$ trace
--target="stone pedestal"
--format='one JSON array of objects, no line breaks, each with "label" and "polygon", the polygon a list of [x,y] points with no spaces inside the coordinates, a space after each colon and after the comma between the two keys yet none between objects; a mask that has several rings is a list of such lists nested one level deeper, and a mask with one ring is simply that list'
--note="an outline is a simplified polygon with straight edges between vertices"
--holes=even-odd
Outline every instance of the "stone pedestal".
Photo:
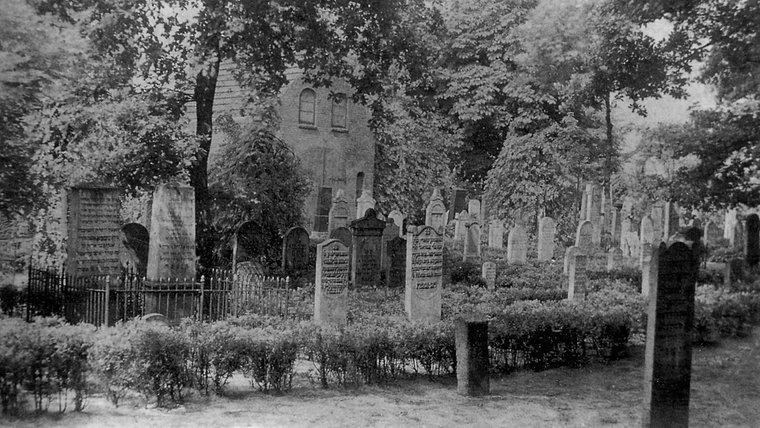
[{"label": "stone pedestal", "polygon": [[477,318],[460,318],[455,321],[455,335],[457,366],[457,392],[462,395],[469,396],[481,396],[490,394],[488,339],[488,322]]}]

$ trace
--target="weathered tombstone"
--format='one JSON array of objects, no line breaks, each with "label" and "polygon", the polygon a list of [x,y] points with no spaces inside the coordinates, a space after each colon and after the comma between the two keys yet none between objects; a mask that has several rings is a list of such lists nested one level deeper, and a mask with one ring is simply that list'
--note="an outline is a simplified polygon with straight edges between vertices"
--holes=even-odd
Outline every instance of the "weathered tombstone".
[{"label": "weathered tombstone", "polygon": [[153,198],[149,250],[149,257],[147,269],[147,278],[154,280],[162,278],[188,278],[194,281],[196,276],[195,227],[195,196],[194,189],[189,186],[164,185],[159,186],[155,189]]},{"label": "weathered tombstone", "polygon": [[552,259],[554,252],[555,245],[554,244],[554,237],[556,230],[556,223],[552,217],[544,217],[539,220],[538,229],[537,256],[538,261],[548,261]]},{"label": "weathered tombstone", "polygon": [[524,226],[515,225],[509,232],[507,242],[507,263],[514,264],[525,263],[527,260],[527,252],[528,238]]},{"label": "weathered tombstone", "polygon": [[586,285],[587,255],[580,253],[576,253],[574,256],[570,258],[568,269],[568,299],[572,300],[577,296],[581,296],[584,300],[587,294]]},{"label": "weathered tombstone", "polygon": [[285,234],[283,239],[282,262],[282,268],[289,276],[298,275],[309,268],[309,233],[304,227],[291,227]]},{"label": "weathered tombstone", "polygon": [[364,188],[359,198],[357,198],[356,205],[356,218],[358,219],[364,217],[368,209],[375,209],[376,201],[371,195],[370,190]]},{"label": "weathered tombstone", "polygon": [[394,224],[394,220],[389,218],[385,223],[385,227],[382,232],[381,255],[381,266],[384,272],[387,270],[388,260],[387,252],[386,250],[387,246],[386,244],[395,237],[399,237],[399,228]]},{"label": "weathered tombstone", "polygon": [[455,228],[454,239],[458,241],[462,241],[466,238],[467,228],[466,224],[471,220],[467,212],[463,211],[456,215],[455,224]]},{"label": "weathered tombstone", "polygon": [[132,268],[134,273],[142,277],[146,276],[147,272],[147,266],[149,250],[149,241],[150,237],[149,232],[144,226],[138,223],[130,223],[121,227],[122,237],[122,260],[123,264],[127,264]]},{"label": "weathered tombstone", "polygon": [[405,311],[410,321],[425,321],[433,323],[441,320],[441,296],[443,252],[443,236],[430,227],[425,226],[417,230],[413,228],[408,235],[407,247],[405,301]]},{"label": "weathered tombstone", "polygon": [[481,205],[480,201],[475,199],[471,199],[468,203],[468,212],[471,218],[476,218],[480,220],[481,210]]},{"label": "weathered tombstone", "polygon": [[463,259],[465,261],[475,261],[480,255],[480,224],[476,221],[467,223],[466,237],[464,242]]},{"label": "weathered tombstone", "polygon": [[593,242],[593,225],[591,221],[587,220],[580,223],[577,229],[576,235],[575,246],[579,247],[586,254],[592,254],[594,245]]},{"label": "weathered tombstone", "polygon": [[488,233],[488,247],[503,249],[503,237],[505,230],[503,222],[497,219],[493,219],[489,222]]},{"label": "weathered tombstone", "polygon": [[335,239],[339,240],[345,244],[349,249],[351,251],[353,243],[351,230],[346,227],[340,227],[330,232],[329,239]]},{"label": "weathered tombstone", "polygon": [[121,269],[120,253],[121,241],[120,214],[120,203],[117,189],[112,187],[92,185],[73,186],[68,192],[68,216],[67,231],[68,235],[66,269],[69,274],[85,276],[94,275],[117,274]]},{"label": "weathered tombstone", "polygon": [[650,244],[655,245],[656,243],[655,229],[653,224],[653,220],[650,216],[646,216],[641,220],[640,231],[640,244],[642,245],[647,243]]},{"label": "weathered tombstone", "polygon": [[717,245],[720,240],[723,239],[723,230],[715,223],[711,221],[707,221],[704,227],[704,235],[703,242],[708,246],[712,246]]},{"label": "weathered tombstone", "polygon": [[576,246],[571,246],[566,249],[563,264],[563,273],[567,275],[569,272],[570,259],[571,261],[577,254],[581,254],[582,250]]},{"label": "weathered tombstone", "polygon": [[734,228],[733,241],[732,243],[734,251],[744,251],[745,243],[745,228],[743,223],[740,219],[735,223]]},{"label": "weathered tombstone", "polygon": [[667,241],[667,237],[664,237],[664,230],[666,207],[666,203],[662,201],[658,201],[652,206],[650,217],[652,222],[653,230],[653,238],[652,245],[658,246],[660,242]]},{"label": "weathered tombstone", "polygon": [[738,211],[735,207],[734,209],[727,210],[724,216],[724,238],[729,240],[732,246],[734,243],[734,233],[736,224],[738,221]]},{"label": "weathered tombstone", "polygon": [[406,247],[407,243],[406,239],[397,236],[385,243],[387,256],[386,275],[386,281],[389,288],[397,288],[405,285],[406,261]]},{"label": "weathered tombstone", "polygon": [[331,232],[341,227],[348,227],[350,219],[350,211],[348,201],[343,190],[339,189],[333,199],[328,215],[328,232],[333,233]]},{"label": "weathered tombstone", "polygon": [[351,277],[354,288],[371,287],[377,287],[380,280],[381,262],[382,235],[386,223],[378,219],[374,208],[368,208],[363,217],[352,222],[350,226],[353,234],[353,239],[351,263]]},{"label": "weathered tombstone", "polygon": [[457,365],[457,392],[462,395],[469,396],[477,396],[488,395],[490,392],[488,338],[488,321],[483,319],[467,318],[457,318],[455,322],[455,338]]},{"label": "weathered tombstone", "polygon": [[482,264],[482,277],[486,283],[487,289],[492,289],[495,287],[496,275],[496,265],[493,261],[488,261]]},{"label": "weathered tombstone", "polygon": [[618,269],[622,266],[623,256],[623,252],[621,248],[617,247],[611,247],[608,253],[607,264],[607,271],[609,272]]},{"label": "weathered tombstone", "polygon": [[467,202],[466,204],[467,194],[464,189],[458,189],[454,188],[456,189],[452,189],[451,199],[449,209],[449,215],[448,222],[452,221],[457,214],[467,209]]},{"label": "weathered tombstone", "polygon": [[670,237],[677,233],[678,233],[680,225],[680,219],[678,207],[676,203],[672,202],[667,202],[664,207],[664,214],[663,241],[667,241]]},{"label": "weathered tombstone", "polygon": [[745,262],[750,267],[756,266],[760,260],[760,217],[754,213],[747,216],[746,221],[746,234],[744,252]]},{"label": "weathered tombstone", "polygon": [[657,269],[658,267],[657,254],[654,247],[649,243],[641,244],[640,265],[642,281],[641,286],[641,294],[644,296],[649,296],[653,284],[657,277]]},{"label": "weathered tombstone", "polygon": [[657,281],[652,285],[649,301],[645,354],[644,409],[642,420],[642,427],[688,427],[692,352],[691,346],[694,314],[695,286],[698,268],[698,258],[690,246],[682,242],[676,242],[668,247],[663,244],[657,251],[658,266]]},{"label": "weathered tombstone", "polygon": [[446,224],[446,220],[445,215],[446,209],[439,189],[435,188],[426,209],[425,225],[432,227],[442,234]]},{"label": "weathered tombstone", "polygon": [[399,237],[405,237],[404,228],[404,221],[406,217],[404,214],[399,211],[394,209],[388,214],[388,218],[394,220],[394,224],[399,228]]},{"label": "weathered tombstone", "polygon": [[337,240],[331,239],[317,245],[316,275],[314,309],[314,319],[318,324],[335,325],[345,325],[347,320],[347,301],[349,270],[349,255],[348,246]]}]

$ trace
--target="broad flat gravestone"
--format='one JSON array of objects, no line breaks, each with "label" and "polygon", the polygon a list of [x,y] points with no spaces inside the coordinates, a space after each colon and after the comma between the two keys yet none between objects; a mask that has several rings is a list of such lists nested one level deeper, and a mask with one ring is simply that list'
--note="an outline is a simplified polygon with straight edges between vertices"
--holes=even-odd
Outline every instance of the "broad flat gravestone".
[{"label": "broad flat gravestone", "polygon": [[580,223],[577,229],[576,235],[575,246],[578,247],[587,254],[591,254],[593,249],[593,226],[591,221],[587,220]]},{"label": "broad flat gravestone", "polygon": [[577,253],[575,256],[570,258],[568,269],[568,299],[573,300],[577,296],[585,299],[587,290],[586,289],[586,274],[588,258],[585,254]]},{"label": "broad flat gravestone", "polygon": [[417,230],[413,228],[408,235],[407,246],[405,301],[405,311],[410,321],[423,321],[433,323],[441,321],[441,298],[443,254],[443,236],[430,227],[425,226]]},{"label": "broad flat gravestone", "polygon": [[283,240],[282,263],[283,270],[289,275],[297,274],[309,268],[309,233],[304,227],[292,227],[286,233]]},{"label": "broad flat gravestone", "polygon": [[388,266],[389,261],[387,253],[387,243],[394,238],[399,237],[399,228],[394,223],[394,219],[388,218],[385,223],[385,228],[383,229],[382,238],[381,265],[383,270],[386,271]]},{"label": "broad flat gravestone", "polygon": [[406,263],[406,239],[397,236],[385,243],[387,256],[386,275],[386,281],[389,288],[397,288],[405,285]]},{"label": "broad flat gravestone", "polygon": [[68,273],[80,276],[114,274],[120,272],[121,268],[120,253],[121,248],[120,203],[117,189],[104,186],[75,186],[68,191],[68,205],[69,215],[67,227],[68,235],[66,268]]},{"label": "broad flat gravestone", "polygon": [[426,209],[425,225],[432,227],[441,233],[442,233],[446,225],[446,210],[443,198],[439,189],[435,188]]},{"label": "broad flat gravestone", "polygon": [[746,264],[751,267],[756,266],[760,260],[760,219],[757,214],[754,213],[747,216],[746,221],[746,233],[744,253]]},{"label": "broad flat gravestone", "polygon": [[147,270],[148,255],[149,249],[149,231],[142,225],[138,223],[130,223],[121,227],[122,235],[122,262],[128,263],[133,272],[141,277],[145,277]]},{"label": "broad flat gravestone", "polygon": [[552,259],[554,251],[554,237],[556,229],[556,223],[552,217],[544,217],[539,220],[538,232],[537,255],[538,261],[548,261]]},{"label": "broad flat gravestone", "polygon": [[466,191],[462,189],[453,189],[449,209],[449,214],[450,218],[448,220],[449,222],[454,219],[455,215],[467,209],[467,202],[466,204],[467,195]]},{"label": "broad flat gravestone", "polygon": [[477,396],[488,395],[490,391],[488,339],[488,321],[483,319],[467,318],[458,318],[455,322],[455,340],[457,364],[457,392],[462,395],[469,396]]},{"label": "broad flat gravestone", "polygon": [[649,301],[645,356],[644,409],[642,420],[642,427],[688,427],[692,349],[691,348],[694,312],[695,286],[698,268],[698,259],[691,248],[683,242],[675,242],[668,248],[664,244],[660,246],[657,280],[653,285]]},{"label": "broad flat gravestone", "polygon": [[347,321],[347,302],[349,271],[349,255],[348,246],[337,240],[331,239],[317,245],[316,274],[314,312],[314,319],[318,324],[337,325],[345,325]]},{"label": "broad flat gravestone", "polygon": [[467,223],[471,221],[469,214],[465,210],[456,215],[455,226],[455,233],[454,239],[458,241],[462,241],[466,238],[467,230]]},{"label": "broad flat gravestone", "polygon": [[575,246],[571,246],[566,249],[563,264],[563,272],[565,275],[569,274],[569,269],[570,261],[578,254],[582,253],[582,251],[579,247]]},{"label": "broad flat gravestone", "polygon": [[613,247],[608,251],[607,266],[607,271],[609,272],[618,269],[622,266],[623,258],[623,252],[621,248],[617,247]]},{"label": "broad flat gravestone", "polygon": [[482,277],[486,283],[487,289],[492,289],[495,287],[496,275],[496,263],[489,261],[482,264]]},{"label": "broad flat gravestone", "polygon": [[507,243],[507,263],[514,264],[525,263],[527,260],[527,252],[528,238],[524,227],[517,225],[512,228],[509,233]]},{"label": "broad flat gravestone", "polygon": [[149,259],[147,270],[147,278],[154,280],[164,278],[188,278],[194,281],[196,276],[195,217],[195,196],[193,187],[185,186],[161,185],[155,189],[153,198],[151,222]]},{"label": "broad flat gravestone", "polygon": [[471,222],[467,224],[467,230],[464,244],[463,257],[463,261],[475,261],[480,255],[480,224],[477,222]]},{"label": "broad flat gravestone", "polygon": [[406,217],[404,214],[397,210],[393,210],[388,214],[388,218],[394,220],[394,224],[399,228],[399,237],[404,237],[404,220]]},{"label": "broad flat gravestone", "polygon": [[490,221],[488,231],[488,246],[493,248],[503,249],[503,237],[505,230],[504,224],[499,220],[495,219]]},{"label": "broad flat gravestone", "polygon": [[364,217],[368,209],[373,209],[374,212],[376,203],[375,199],[371,195],[369,189],[363,189],[361,194],[357,201],[357,205],[356,218],[358,219]]},{"label": "broad flat gravestone", "polygon": [[350,226],[353,234],[351,258],[351,277],[354,288],[371,287],[377,287],[380,283],[382,240],[382,235],[385,228],[385,221],[379,220],[373,208],[368,208],[364,217],[353,221]]},{"label": "broad flat gravestone", "polygon": [[348,201],[342,189],[339,189],[332,201],[332,204],[328,214],[328,230],[331,234],[335,230],[341,227],[348,227],[350,219],[350,213]]}]

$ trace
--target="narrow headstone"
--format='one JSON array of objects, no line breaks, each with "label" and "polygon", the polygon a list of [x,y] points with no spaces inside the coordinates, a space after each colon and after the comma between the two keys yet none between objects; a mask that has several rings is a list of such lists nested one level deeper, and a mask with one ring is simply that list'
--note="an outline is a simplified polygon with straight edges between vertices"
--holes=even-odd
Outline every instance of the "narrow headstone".
[{"label": "narrow headstone", "polygon": [[117,189],[105,186],[90,186],[85,185],[72,187],[68,192],[67,255],[66,264],[66,269],[69,274],[84,276],[114,274],[119,273],[121,269],[120,252],[121,246],[120,203]]},{"label": "narrow headstone", "polygon": [[644,407],[642,427],[689,427],[689,410],[692,348],[691,349],[694,314],[695,286],[699,261],[692,248],[682,242],[676,242],[668,247],[663,244],[658,250],[658,270],[657,279],[652,288],[649,301],[645,354]]},{"label": "narrow headstone", "polygon": [[462,395],[469,396],[477,396],[488,395],[490,391],[489,369],[490,365],[488,347],[488,320],[471,318],[467,319],[459,318],[455,320],[455,338],[457,367],[457,392]]},{"label": "narrow headstone", "polygon": [[331,207],[328,213],[328,232],[331,233],[335,230],[341,227],[348,227],[350,220],[350,210],[348,201],[343,190],[339,189],[333,198]]},{"label": "narrow headstone", "polygon": [[445,214],[446,210],[444,202],[439,189],[435,188],[426,209],[425,225],[432,227],[442,234],[446,224],[446,219]]},{"label": "narrow headstone", "polygon": [[677,204],[673,202],[669,202],[665,204],[664,219],[663,236],[663,240],[666,241],[672,236],[679,232],[680,222],[679,210]]},{"label": "narrow headstone", "polygon": [[555,245],[554,242],[554,238],[556,230],[556,223],[552,217],[544,217],[539,220],[538,229],[537,256],[538,261],[548,261],[552,259],[554,252]]},{"label": "narrow headstone", "polygon": [[368,209],[375,209],[376,201],[371,195],[371,191],[367,189],[363,189],[361,194],[356,203],[356,218],[358,219],[364,217]]},{"label": "narrow headstone", "polygon": [[514,264],[525,263],[527,260],[527,252],[528,238],[524,226],[515,225],[510,231],[508,235],[507,246],[507,263]]},{"label": "narrow headstone", "polygon": [[745,262],[750,267],[756,266],[760,260],[760,217],[754,213],[747,216],[746,221],[746,234],[744,252]]},{"label": "narrow headstone", "polygon": [[331,239],[317,245],[316,275],[314,309],[314,319],[318,324],[337,325],[345,325],[347,318],[347,302],[349,270],[349,254],[348,247],[338,240]]},{"label": "narrow headstone", "polygon": [[591,221],[587,220],[580,223],[577,229],[575,242],[575,246],[579,247],[583,251],[587,254],[592,254],[594,246],[593,241],[593,225]]},{"label": "narrow headstone", "polygon": [[467,232],[467,228],[466,224],[471,221],[471,219],[466,211],[463,211],[456,215],[455,224],[455,228],[454,239],[457,241],[464,241]]},{"label": "narrow headstone", "polygon": [[703,241],[706,245],[710,247],[717,245],[719,241],[723,239],[723,230],[715,222],[709,221],[705,224],[704,231],[705,229]]},{"label": "narrow headstone", "polygon": [[640,245],[646,244],[646,243],[654,245],[656,244],[655,228],[654,227],[652,217],[646,216],[641,220],[640,231]]},{"label": "narrow headstone", "polygon": [[393,210],[388,214],[388,218],[394,220],[394,224],[399,228],[399,237],[405,237],[404,228],[404,221],[406,217],[404,214],[397,210]]},{"label": "narrow headstone", "polygon": [[576,246],[571,246],[566,249],[563,264],[563,273],[568,276],[569,272],[569,268],[570,262],[577,254],[581,254],[582,250]]},{"label": "narrow headstone", "polygon": [[468,222],[464,245],[463,256],[463,261],[475,261],[480,255],[480,224],[476,221]]},{"label": "narrow headstone", "polygon": [[471,218],[476,218],[480,220],[481,210],[481,205],[480,201],[475,199],[471,199],[468,203],[468,212]]},{"label": "narrow headstone", "polygon": [[568,268],[568,299],[572,300],[577,296],[585,299],[587,294],[586,285],[587,255],[578,252],[575,256],[570,258],[570,262]]},{"label": "narrow headstone", "polygon": [[441,321],[441,296],[443,252],[443,237],[431,227],[425,226],[417,230],[413,228],[408,235],[407,246],[405,301],[405,311],[410,321],[424,321],[433,323]]},{"label": "narrow headstone", "polygon": [[351,257],[351,277],[354,288],[372,287],[379,287],[381,266],[382,236],[386,223],[378,219],[374,208],[368,208],[363,217],[352,222],[350,226],[353,234]]},{"label": "narrow headstone", "polygon": [[488,247],[502,249],[503,247],[503,238],[505,230],[502,220],[494,219],[489,222],[488,233]]},{"label": "narrow headstone", "polygon": [[623,251],[618,247],[611,247],[608,253],[607,264],[607,271],[609,272],[618,269],[622,266],[623,258]]},{"label": "narrow headstone", "polygon": [[724,234],[724,238],[729,240],[730,244],[733,245],[734,243],[734,233],[736,224],[738,221],[738,212],[736,208],[732,208],[734,209],[727,210],[724,216],[724,228],[723,232]]},{"label": "narrow headstone", "polygon": [[405,285],[406,261],[406,239],[397,236],[385,243],[387,257],[386,274],[386,281],[389,288],[397,288]]},{"label": "narrow headstone", "polygon": [[126,262],[133,270],[133,272],[141,277],[145,277],[147,273],[147,266],[149,250],[149,241],[150,237],[149,232],[144,226],[138,223],[130,223],[121,227],[122,237],[122,262]]},{"label": "narrow headstone", "polygon": [[733,241],[731,243],[735,252],[743,252],[745,248],[745,237],[746,239],[744,223],[739,219],[735,224],[734,227]]},{"label": "narrow headstone", "polygon": [[641,275],[642,279],[641,286],[641,294],[644,296],[648,296],[657,277],[657,270],[659,266],[655,249],[650,243],[645,243],[641,245],[640,263]]},{"label": "narrow headstone", "polygon": [[657,201],[654,205],[651,210],[650,218],[651,218],[653,229],[653,239],[652,244],[657,246],[662,242],[667,241],[667,237],[664,237],[664,231],[666,208],[666,203],[662,201]]},{"label": "narrow headstone", "polygon": [[463,189],[458,189],[456,188],[452,190],[450,205],[449,208],[449,215],[448,222],[452,221],[457,214],[463,211],[466,211],[467,207],[466,198],[467,200],[467,192]]},{"label": "narrow headstone", "polygon": [[482,264],[482,277],[486,283],[487,289],[492,289],[495,287],[496,277],[496,265],[493,261],[488,261]]},{"label": "narrow headstone", "polygon": [[297,276],[309,268],[309,233],[304,227],[291,227],[285,234],[283,239],[282,262],[282,267],[288,276]]},{"label": "narrow headstone", "polygon": [[153,280],[164,278],[189,278],[194,281],[196,274],[195,219],[195,196],[193,187],[185,186],[161,185],[155,189],[153,198],[149,250],[149,257],[147,269],[147,278]]}]

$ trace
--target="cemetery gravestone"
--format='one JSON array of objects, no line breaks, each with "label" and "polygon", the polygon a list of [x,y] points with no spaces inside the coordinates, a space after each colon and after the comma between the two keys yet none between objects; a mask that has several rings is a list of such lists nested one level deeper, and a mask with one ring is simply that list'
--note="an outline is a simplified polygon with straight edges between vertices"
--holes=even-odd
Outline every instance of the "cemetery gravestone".
[{"label": "cemetery gravestone", "polygon": [[315,286],[314,319],[318,324],[337,325],[345,325],[347,317],[347,295],[349,271],[349,255],[348,246],[337,240],[331,239],[317,245],[316,278]]},{"label": "cemetery gravestone", "polygon": [[462,189],[453,189],[449,209],[449,216],[448,221],[453,220],[455,215],[467,209],[467,205],[466,201],[467,197],[466,191]]},{"label": "cemetery gravestone", "polygon": [[349,205],[343,190],[339,189],[332,201],[332,204],[328,214],[328,230],[331,234],[335,230],[341,227],[348,227],[350,214]]},{"label": "cemetery gravestone", "polygon": [[654,204],[651,210],[650,218],[651,218],[653,230],[653,239],[652,244],[656,246],[660,243],[667,240],[667,238],[663,237],[664,231],[665,218],[665,214],[666,210],[664,202],[659,201]]},{"label": "cemetery gravestone", "polygon": [[489,261],[482,264],[482,277],[486,283],[487,289],[492,289],[495,287],[496,275],[496,263]]},{"label": "cemetery gravestone", "polygon": [[292,227],[286,233],[283,240],[282,263],[283,270],[290,276],[298,275],[308,269],[309,265],[309,233],[304,227]]},{"label": "cemetery gravestone", "polygon": [[121,268],[120,254],[121,242],[120,213],[120,203],[117,189],[104,186],[75,186],[68,191],[68,206],[69,212],[67,228],[68,234],[66,269],[68,273],[80,276],[114,274],[120,272]]},{"label": "cemetery gravestone", "polygon": [[732,243],[734,251],[744,251],[745,243],[745,228],[743,222],[739,219],[735,224],[734,228],[733,241]]},{"label": "cemetery gravestone", "polygon": [[329,239],[338,239],[350,248],[348,249],[351,250],[352,244],[352,234],[350,230],[346,227],[341,227],[334,230],[330,233]]},{"label": "cemetery gravestone", "polygon": [[754,213],[747,216],[746,221],[746,234],[744,251],[745,261],[749,267],[753,267],[757,265],[760,260],[760,217]]},{"label": "cemetery gravestone", "polygon": [[442,233],[446,225],[446,219],[445,215],[446,209],[439,189],[435,188],[426,209],[425,225],[432,227],[441,233]]},{"label": "cemetery gravestone", "polygon": [[496,248],[503,249],[503,237],[505,229],[503,224],[499,219],[495,219],[490,221],[488,231],[488,246],[492,248]]},{"label": "cemetery gravestone", "polygon": [[578,254],[582,254],[582,250],[576,246],[571,246],[566,249],[563,264],[563,274],[568,275],[569,271],[570,261]]},{"label": "cemetery gravestone", "polygon": [[640,266],[642,278],[641,290],[641,294],[648,297],[653,284],[657,276],[657,270],[658,264],[656,247],[654,247],[649,242],[641,245]]},{"label": "cemetery gravestone", "polygon": [[195,228],[195,196],[193,187],[185,186],[161,185],[155,189],[153,199],[147,277],[153,280],[164,278],[187,278],[194,280],[196,275]]},{"label": "cemetery gravestone", "polygon": [[653,224],[653,220],[650,216],[646,216],[641,220],[640,231],[640,244],[642,245],[647,243],[650,244],[655,245],[655,229]]},{"label": "cemetery gravestone", "polygon": [[399,228],[399,237],[404,237],[404,221],[406,217],[404,214],[397,210],[393,210],[388,214],[388,218],[394,220],[394,224]]},{"label": "cemetery gravestone", "polygon": [[441,318],[441,299],[443,248],[443,237],[431,227],[424,226],[418,230],[412,229],[408,235],[406,268],[405,311],[409,320],[414,321],[438,322]]},{"label": "cemetery gravestone", "polygon": [[727,210],[724,216],[724,238],[729,240],[732,246],[734,242],[734,233],[736,224],[738,221],[738,212],[736,208]]},{"label": "cemetery gravestone", "polygon": [[467,224],[471,219],[466,211],[462,211],[456,216],[455,225],[455,233],[454,239],[458,241],[462,241],[466,238]]},{"label": "cemetery gravestone", "polygon": [[469,318],[471,319],[458,318],[455,322],[455,340],[457,364],[457,392],[462,395],[469,396],[481,396],[490,394],[488,338],[488,320]]},{"label": "cemetery gravestone", "polygon": [[614,247],[609,250],[608,254],[607,265],[607,272],[612,271],[618,269],[622,267],[623,257],[623,251],[618,247]]},{"label": "cemetery gravestone", "polygon": [[406,261],[406,239],[397,236],[386,242],[386,252],[388,262],[386,266],[386,280],[389,288],[397,288],[405,285]]},{"label": "cemetery gravestone", "polygon": [[370,287],[375,287],[379,286],[381,267],[382,234],[386,223],[378,219],[374,208],[368,208],[365,213],[364,217],[353,221],[350,226],[353,233],[353,241],[351,256],[351,279],[355,288]]},{"label": "cemetery gravestone", "polygon": [[577,295],[585,299],[587,290],[586,289],[586,283],[587,255],[578,252],[575,256],[570,258],[568,269],[568,299],[573,300]]},{"label": "cemetery gravestone", "polygon": [[676,242],[668,247],[663,244],[659,249],[657,281],[652,286],[649,302],[645,354],[644,410],[642,427],[688,427],[692,349],[691,349],[694,312],[695,286],[699,262],[692,248],[682,242]]},{"label": "cemetery gravestone", "polygon": [[552,217],[544,217],[539,220],[538,231],[537,256],[538,261],[548,261],[552,259],[554,251],[554,237],[556,229],[556,223]]},{"label": "cemetery gravestone", "polygon": [[475,199],[471,199],[468,203],[468,210],[467,210],[471,218],[473,218],[480,219],[481,211],[481,205],[480,201]]},{"label": "cemetery gravestone", "polygon": [[714,246],[718,244],[723,237],[723,230],[715,223],[709,220],[705,225],[704,239],[704,243],[709,246]]},{"label": "cemetery gravestone", "polygon": [[663,237],[663,241],[667,241],[670,237],[679,232],[680,219],[677,205],[673,202],[669,202],[665,204],[664,218]]},{"label": "cemetery gravestone", "polygon": [[579,247],[586,254],[592,254],[594,245],[593,242],[593,227],[592,222],[587,220],[588,221],[584,221],[578,226],[576,234],[575,246]]},{"label": "cemetery gravestone", "polygon": [[394,224],[394,220],[390,218],[386,220],[382,235],[381,252],[381,266],[384,271],[387,270],[388,262],[387,247],[387,243],[394,238],[399,236],[399,228]]},{"label": "cemetery gravestone", "polygon": [[475,261],[480,255],[480,225],[477,221],[467,223],[467,227],[466,236],[464,244],[463,257],[463,261]]},{"label": "cemetery gravestone", "polygon": [[128,263],[134,273],[141,277],[147,276],[147,267],[149,247],[149,232],[145,227],[138,223],[130,223],[121,227],[122,237],[122,261]]},{"label": "cemetery gravestone", "polygon": [[524,227],[517,225],[512,228],[508,235],[507,250],[507,262],[511,264],[525,263],[527,260],[527,252],[528,238]]},{"label": "cemetery gravestone", "polygon": [[360,197],[356,201],[357,204],[356,219],[364,217],[368,209],[375,209],[376,201],[371,195],[369,189],[363,189]]}]

